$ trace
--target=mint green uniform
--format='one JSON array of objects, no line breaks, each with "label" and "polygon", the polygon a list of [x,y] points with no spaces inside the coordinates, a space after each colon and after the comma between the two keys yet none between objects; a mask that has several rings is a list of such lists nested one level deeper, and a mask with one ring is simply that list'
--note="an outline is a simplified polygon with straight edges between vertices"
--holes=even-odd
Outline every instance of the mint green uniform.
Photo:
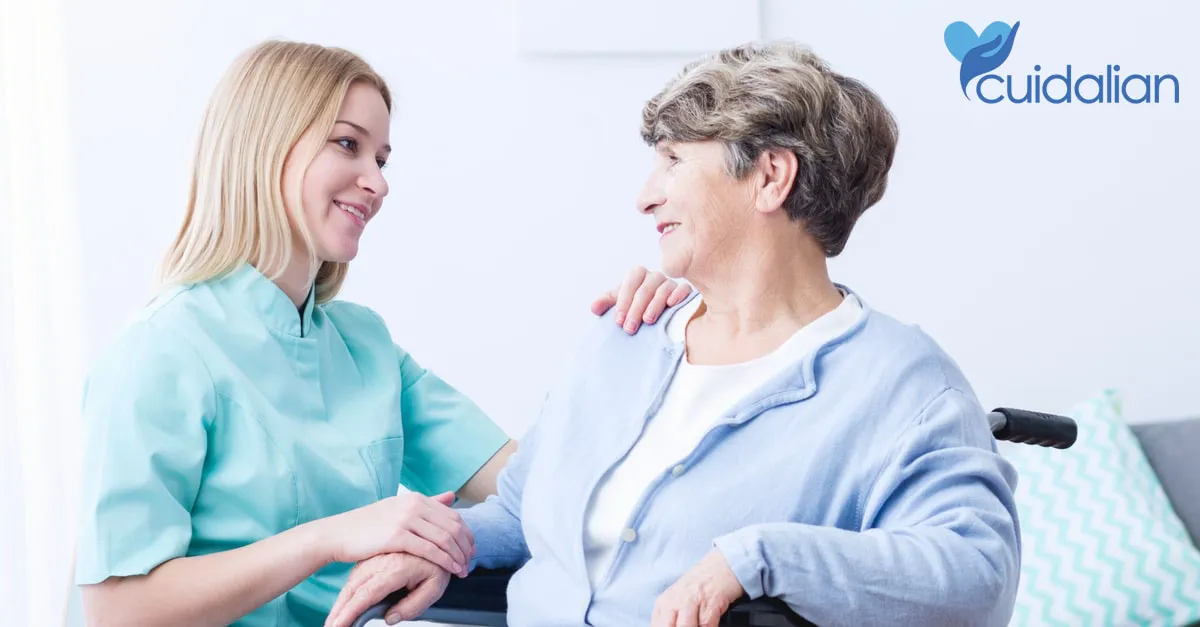
[{"label": "mint green uniform", "polygon": [[[114,576],[144,575],[167,560],[238,548],[304,523],[343,512],[395,494],[398,484],[428,495],[459,489],[509,438],[469,400],[394,345],[382,320],[368,308],[338,301],[299,310],[274,283],[247,264],[224,278],[167,292],[146,308],[92,367],[85,390],[84,410],[88,434],[76,583],[93,584]],[[350,565],[333,564],[236,624],[243,626],[321,625],[344,581]]]}]

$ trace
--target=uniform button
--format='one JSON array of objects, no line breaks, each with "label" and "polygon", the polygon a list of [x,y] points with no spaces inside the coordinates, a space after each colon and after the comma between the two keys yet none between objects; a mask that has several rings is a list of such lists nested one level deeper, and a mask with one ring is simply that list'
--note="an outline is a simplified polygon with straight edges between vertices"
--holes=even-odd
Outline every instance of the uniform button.
[{"label": "uniform button", "polygon": [[673,467],[672,472],[671,470],[673,476],[678,477],[682,475],[685,471],[685,467],[681,464]]},{"label": "uniform button", "polygon": [[637,534],[635,530],[631,528],[627,528],[621,532],[621,538],[624,542],[628,543],[632,543],[636,540]]}]

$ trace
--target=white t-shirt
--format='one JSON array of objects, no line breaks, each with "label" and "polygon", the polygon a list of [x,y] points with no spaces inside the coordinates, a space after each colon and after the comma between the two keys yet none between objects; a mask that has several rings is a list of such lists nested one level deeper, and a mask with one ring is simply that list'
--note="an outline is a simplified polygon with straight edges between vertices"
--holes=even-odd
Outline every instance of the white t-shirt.
[{"label": "white t-shirt", "polygon": [[[797,363],[808,354],[854,325],[861,311],[861,304],[854,295],[848,293],[839,306],[802,328],[773,352],[750,361],[728,365],[693,365],[684,357],[666,392],[663,403],[627,456],[600,482],[590,501],[584,524],[584,546],[590,580],[594,585],[602,577],[627,526],[629,517],[641,496],[655,479],[689,455],[713,425],[737,403],[784,369]],[[671,318],[667,332],[674,342],[683,342],[687,324],[701,305],[701,298],[697,296]]]}]

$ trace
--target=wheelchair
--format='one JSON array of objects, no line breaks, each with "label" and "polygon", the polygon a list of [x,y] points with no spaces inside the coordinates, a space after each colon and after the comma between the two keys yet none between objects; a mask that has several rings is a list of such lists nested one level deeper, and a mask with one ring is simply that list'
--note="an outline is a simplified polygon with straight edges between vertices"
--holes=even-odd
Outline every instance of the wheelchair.
[{"label": "wheelchair", "polygon": [[[431,623],[490,627],[507,627],[506,612],[508,583],[515,570],[477,569],[465,578],[452,578],[443,596],[422,615],[411,620]],[[1012,408],[998,408],[988,414],[991,431],[997,440],[1066,450],[1076,442],[1077,425],[1071,418]],[[752,600],[745,598],[733,604],[720,621],[720,627],[785,627],[812,626],[811,622],[796,614],[781,600],[766,597]],[[352,627],[365,627],[371,620],[382,619],[388,609],[405,595],[406,590],[399,590],[358,617]]]}]

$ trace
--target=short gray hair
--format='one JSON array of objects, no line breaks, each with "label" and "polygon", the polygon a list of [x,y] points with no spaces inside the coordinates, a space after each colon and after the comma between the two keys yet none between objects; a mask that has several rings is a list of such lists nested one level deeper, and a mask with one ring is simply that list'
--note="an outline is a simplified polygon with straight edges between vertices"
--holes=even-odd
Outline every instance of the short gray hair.
[{"label": "short gray hair", "polygon": [[784,205],[788,217],[801,223],[821,244],[829,258],[841,253],[858,218],[883,197],[898,138],[897,123],[879,97],[860,81],[833,72],[823,60],[804,47],[783,42],[760,46],[748,44],[716,53],[690,64],[643,107],[642,138],[652,146],[662,141],[722,141],[727,148],[729,174],[740,179],[751,172],[763,151],[789,149],[798,158],[798,169],[792,190]]}]

